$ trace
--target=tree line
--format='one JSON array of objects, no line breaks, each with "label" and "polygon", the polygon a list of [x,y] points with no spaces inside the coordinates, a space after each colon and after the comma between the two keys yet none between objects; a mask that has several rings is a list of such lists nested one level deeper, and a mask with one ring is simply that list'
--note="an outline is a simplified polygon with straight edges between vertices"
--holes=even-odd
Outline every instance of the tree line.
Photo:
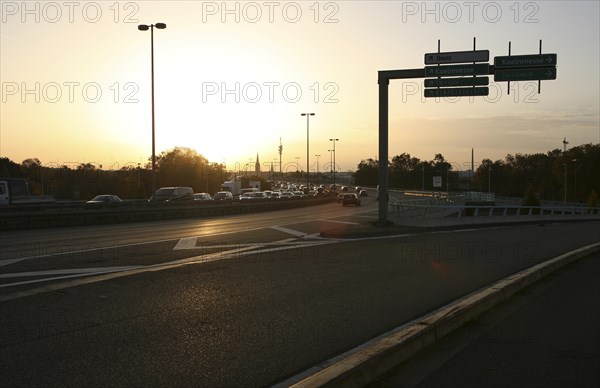
[{"label": "tree line", "polygon": [[[30,158],[23,161],[19,164],[3,156],[0,160],[0,177],[24,178],[28,181],[30,192],[35,195],[52,195],[57,199],[73,199],[77,200],[90,199],[99,194],[115,194],[124,199],[142,199],[151,197],[152,184],[151,159],[144,165],[128,164],[117,170],[105,170],[100,166],[90,163],[82,163],[76,166],[58,165],[45,165],[37,158]],[[156,175],[157,187],[176,186],[191,186],[195,192],[208,192],[213,193],[220,190],[221,183],[229,177],[224,164],[212,163],[192,149],[183,147],[176,147],[171,150],[163,152],[156,157]]]},{"label": "tree line", "polygon": [[[464,191],[490,191],[499,196],[523,197],[528,190],[542,200],[577,202],[594,202],[600,192],[600,144],[584,144],[564,151],[557,149],[545,153],[508,155],[502,160],[483,159],[474,170],[448,162],[441,154],[436,154],[432,160],[425,161],[405,153],[392,157],[388,164],[389,187],[409,190]],[[6,157],[0,157],[0,177],[19,177],[27,179],[32,194],[54,195],[58,199],[89,199],[99,194],[115,194],[125,199],[150,198],[152,176],[150,160],[144,166],[129,164],[117,170],[105,170],[100,166],[89,163],[82,163],[76,166],[56,165],[44,165],[38,158],[29,158],[18,164]],[[203,156],[191,148],[176,147],[158,155],[156,159],[157,187],[172,186],[191,186],[195,192],[206,192],[213,193],[220,190],[221,183],[230,178],[226,167],[219,163],[211,163]],[[356,185],[374,186],[378,184],[379,160],[369,158],[360,161],[352,177]]]},{"label": "tree line", "polygon": [[[499,196],[523,197],[528,190],[533,192],[540,200],[576,202],[583,203],[597,200],[597,195],[600,191],[600,144],[589,143],[566,150],[555,149],[546,153],[528,154],[509,154],[502,160],[483,159],[474,169],[463,170],[457,165],[447,162],[441,154],[436,154],[433,160],[423,161],[406,153],[395,156],[388,162],[388,174],[389,186],[394,188],[418,190],[459,191],[475,191],[492,192]],[[378,184],[378,175],[379,161],[369,158],[360,162],[354,174],[354,180],[357,185],[374,186]],[[434,181],[438,184],[435,188]]]}]

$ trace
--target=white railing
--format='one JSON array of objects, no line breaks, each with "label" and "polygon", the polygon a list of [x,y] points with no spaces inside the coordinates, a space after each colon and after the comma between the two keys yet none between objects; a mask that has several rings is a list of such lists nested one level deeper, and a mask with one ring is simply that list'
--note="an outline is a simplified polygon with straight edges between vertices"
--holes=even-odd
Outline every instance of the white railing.
[{"label": "white railing", "polygon": [[435,203],[433,197],[428,204],[424,200],[420,203],[410,203],[406,201],[390,203],[389,207],[396,217],[417,217],[440,218],[456,217],[460,218],[465,217],[504,217],[511,216],[520,217],[537,216],[541,217],[546,216],[553,216],[557,217],[568,216],[582,216],[596,218],[592,216],[595,216],[600,219],[600,207],[566,206],[516,206],[512,205],[504,206],[475,206],[442,204],[443,199],[438,199],[439,203]]}]

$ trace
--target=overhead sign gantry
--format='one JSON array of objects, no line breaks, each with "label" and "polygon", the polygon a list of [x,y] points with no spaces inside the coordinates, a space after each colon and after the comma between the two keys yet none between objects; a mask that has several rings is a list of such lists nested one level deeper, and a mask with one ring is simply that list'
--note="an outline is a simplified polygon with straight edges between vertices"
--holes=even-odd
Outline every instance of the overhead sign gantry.
[{"label": "overhead sign gantry", "polygon": [[388,161],[388,98],[389,80],[394,79],[429,78],[424,81],[425,88],[424,97],[446,97],[487,96],[489,92],[489,75],[494,75],[494,82],[538,80],[538,92],[539,94],[541,80],[551,80],[556,79],[557,54],[542,54],[542,42],[540,41],[539,54],[511,56],[509,41],[509,56],[494,57],[494,65],[479,62],[489,62],[489,50],[475,50],[476,41],[474,37],[472,51],[440,52],[440,43],[438,39],[438,53],[425,53],[424,60],[426,66],[422,69],[382,70],[378,72],[379,98],[379,153],[378,196],[379,200],[377,226],[383,226],[388,225],[388,181],[387,164],[380,161]]}]

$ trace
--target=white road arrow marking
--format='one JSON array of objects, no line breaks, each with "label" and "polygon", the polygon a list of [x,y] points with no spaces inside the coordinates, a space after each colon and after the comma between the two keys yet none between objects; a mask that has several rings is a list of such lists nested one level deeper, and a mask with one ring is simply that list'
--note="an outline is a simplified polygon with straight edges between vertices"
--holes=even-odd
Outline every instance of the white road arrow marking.
[{"label": "white road arrow marking", "polygon": [[302,237],[306,235],[306,233],[298,231],[291,229],[278,226],[272,226],[269,228],[276,230],[299,237]]},{"label": "white road arrow marking", "polygon": [[179,240],[175,247],[172,249],[174,250],[195,249],[198,237],[186,237],[188,238],[183,238]]}]

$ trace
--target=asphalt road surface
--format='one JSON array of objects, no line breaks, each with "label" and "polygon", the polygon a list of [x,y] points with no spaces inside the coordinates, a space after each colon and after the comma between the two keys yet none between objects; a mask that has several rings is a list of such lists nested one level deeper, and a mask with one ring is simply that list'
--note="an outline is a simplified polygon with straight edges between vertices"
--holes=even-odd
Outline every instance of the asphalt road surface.
[{"label": "asphalt road surface", "polygon": [[596,253],[566,266],[521,291],[508,300],[494,307],[455,332],[444,338],[371,384],[369,388],[437,388],[453,386],[462,387],[497,387],[594,388],[599,386],[600,380],[600,305],[600,253]]},{"label": "asphalt road surface", "polygon": [[[435,230],[408,230],[389,236],[344,237],[344,232],[363,227],[376,219],[376,203],[370,198],[364,207],[346,208],[338,204],[260,214],[192,220],[3,233],[0,253],[0,378],[6,386],[199,386],[262,386],[277,382],[498,279],[570,250],[598,241],[599,222],[511,226],[475,229]],[[334,227],[342,238],[322,238],[318,232]]]}]

